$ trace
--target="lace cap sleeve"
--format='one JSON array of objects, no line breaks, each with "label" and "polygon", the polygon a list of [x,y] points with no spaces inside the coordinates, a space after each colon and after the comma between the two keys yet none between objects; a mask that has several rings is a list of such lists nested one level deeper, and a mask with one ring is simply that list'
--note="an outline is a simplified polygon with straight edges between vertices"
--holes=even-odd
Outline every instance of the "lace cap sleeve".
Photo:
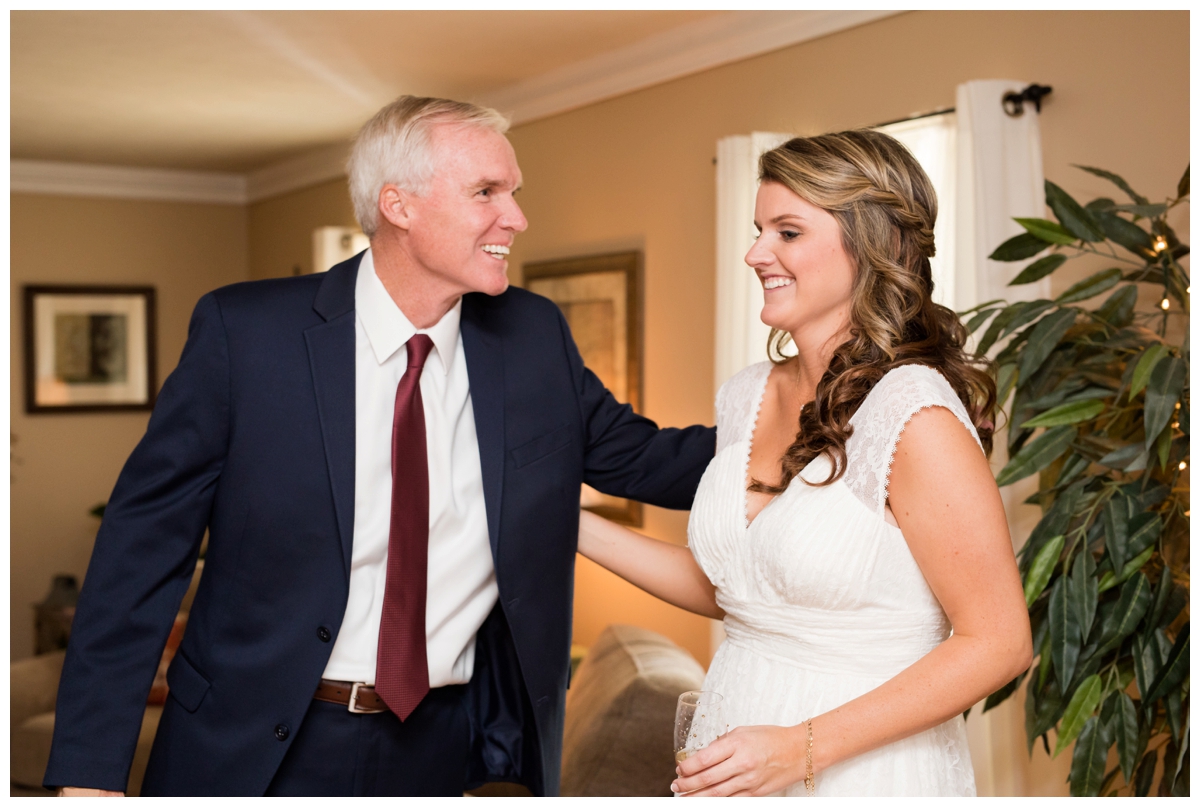
[{"label": "lace cap sleeve", "polygon": [[718,391],[716,398],[717,443],[716,448],[717,454],[733,443],[750,439],[761,402],[766,379],[772,366],[768,360],[750,366],[740,371],[725,382]]},{"label": "lace cap sleeve", "polygon": [[928,407],[939,406],[951,411],[983,449],[969,414],[948,381],[935,369],[919,365],[905,365],[891,370],[874,387],[850,421],[855,430],[846,445],[847,467],[844,479],[851,491],[872,510],[882,516],[885,508],[891,465],[899,439],[909,420],[918,412]]}]

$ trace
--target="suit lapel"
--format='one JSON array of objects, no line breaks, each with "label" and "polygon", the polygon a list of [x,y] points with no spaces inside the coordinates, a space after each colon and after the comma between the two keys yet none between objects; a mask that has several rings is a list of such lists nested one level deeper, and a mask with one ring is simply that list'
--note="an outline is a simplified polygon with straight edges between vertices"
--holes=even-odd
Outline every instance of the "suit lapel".
[{"label": "suit lapel", "polygon": [[344,576],[349,578],[353,536],[355,487],[356,404],[355,349],[356,345],[354,295],[359,255],[329,270],[319,289],[313,309],[327,321],[304,331],[310,364],[344,564]]},{"label": "suit lapel", "polygon": [[494,561],[497,557],[503,485],[505,416],[504,411],[504,366],[503,347],[499,336],[488,330],[485,313],[486,298],[476,293],[464,296],[460,331],[467,364],[474,418],[479,448],[489,534]]}]

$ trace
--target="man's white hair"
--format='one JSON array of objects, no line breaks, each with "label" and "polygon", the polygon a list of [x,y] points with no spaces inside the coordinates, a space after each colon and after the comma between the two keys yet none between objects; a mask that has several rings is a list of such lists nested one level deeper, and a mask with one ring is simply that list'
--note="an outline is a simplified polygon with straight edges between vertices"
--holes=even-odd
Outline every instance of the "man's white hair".
[{"label": "man's white hair", "polygon": [[356,217],[363,232],[372,238],[379,226],[378,197],[384,185],[391,184],[418,195],[427,194],[434,171],[430,132],[435,125],[446,123],[479,126],[504,135],[510,126],[508,119],[496,110],[453,100],[404,95],[383,108],[361,128],[355,139],[347,165],[350,194]]}]

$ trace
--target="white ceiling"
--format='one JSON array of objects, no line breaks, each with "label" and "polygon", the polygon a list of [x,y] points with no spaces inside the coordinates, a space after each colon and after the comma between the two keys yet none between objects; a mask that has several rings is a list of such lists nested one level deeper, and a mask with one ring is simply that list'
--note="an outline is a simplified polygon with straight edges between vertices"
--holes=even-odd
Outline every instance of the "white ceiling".
[{"label": "white ceiling", "polygon": [[473,98],[720,12],[706,11],[398,11],[165,11],[16,11],[11,13],[11,155],[17,158],[222,171],[246,171],[311,148],[347,138],[381,105],[403,93]]},{"label": "white ceiling", "polygon": [[[10,13],[10,151],[13,191],[32,171],[44,192],[68,192],[71,183],[113,188],[116,178],[88,166],[204,172],[222,182],[242,181],[232,193],[259,197],[340,171],[347,139],[380,107],[402,93],[452,97],[494,105],[520,123],[896,13],[891,11],[703,11],[14,11]],[[151,173],[136,181],[145,187],[175,180]],[[194,192],[229,196],[206,186]]]}]

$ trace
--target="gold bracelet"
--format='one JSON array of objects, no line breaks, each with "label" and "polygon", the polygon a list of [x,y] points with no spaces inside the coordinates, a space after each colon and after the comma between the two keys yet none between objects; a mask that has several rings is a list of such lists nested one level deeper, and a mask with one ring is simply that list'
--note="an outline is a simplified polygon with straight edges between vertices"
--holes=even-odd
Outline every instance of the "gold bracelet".
[{"label": "gold bracelet", "polygon": [[806,765],[806,772],[805,783],[808,796],[815,796],[815,782],[813,772],[812,752],[813,746],[812,721],[811,719],[806,722],[807,736]]}]

